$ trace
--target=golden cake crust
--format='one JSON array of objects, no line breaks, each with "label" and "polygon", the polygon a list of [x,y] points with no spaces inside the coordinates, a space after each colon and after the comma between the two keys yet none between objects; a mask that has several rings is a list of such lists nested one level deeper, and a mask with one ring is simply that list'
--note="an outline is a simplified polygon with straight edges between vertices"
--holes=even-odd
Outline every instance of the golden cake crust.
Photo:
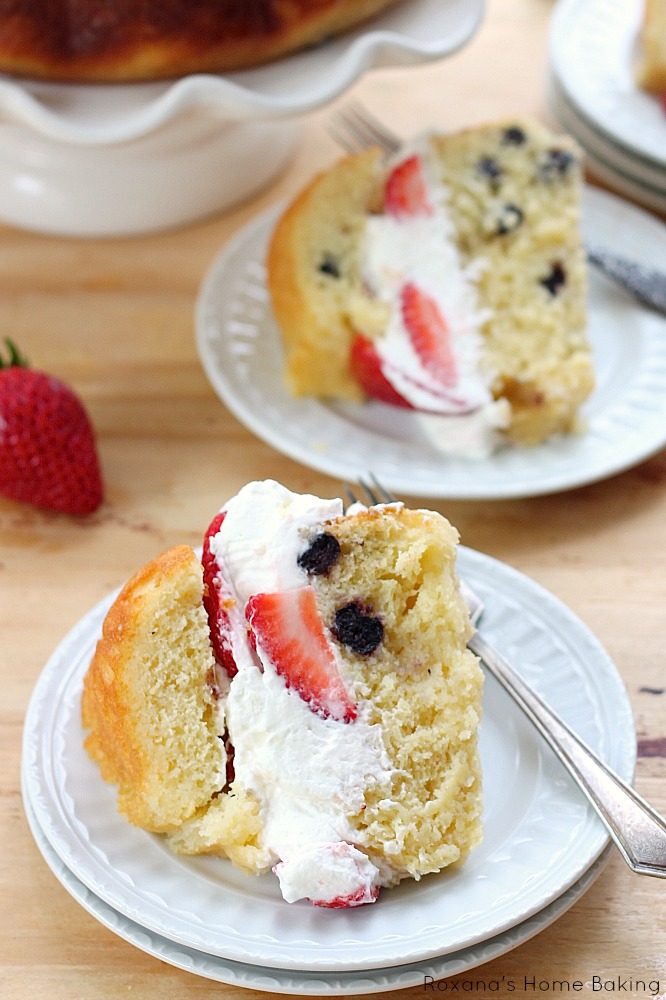
[{"label": "golden cake crust", "polygon": [[[279,219],[268,249],[267,262],[267,279],[272,305],[286,348],[286,379],[293,395],[331,396],[357,402],[363,398],[360,388],[351,376],[346,361],[354,330],[347,320],[350,300],[358,297],[355,255],[368,212],[380,205],[384,172],[381,153],[377,148],[341,160],[334,169],[319,173],[296,198]],[[328,255],[345,267],[334,286],[322,271]]]},{"label": "golden cake crust", "polygon": [[640,46],[636,70],[636,81],[641,88],[662,97],[666,92],[666,0],[645,0],[644,12],[639,36]]},{"label": "golden cake crust", "polygon": [[220,768],[218,760],[205,761],[203,780],[178,784],[175,749],[154,739],[168,714],[167,688],[170,660],[184,673],[188,670],[188,655],[178,656],[178,651],[191,650],[191,668],[200,683],[190,685],[197,702],[181,723],[196,730],[196,745],[215,745],[211,693],[205,682],[213,661],[209,643],[207,620],[201,603],[203,588],[201,565],[191,547],[182,545],[171,548],[144,566],[125,584],[104,620],[102,634],[84,681],[81,721],[90,732],[85,743],[90,756],[99,763],[104,779],[119,786],[119,809],[134,823],[150,830],[165,832],[176,827],[207,802],[220,786]]},{"label": "golden cake crust", "polygon": [[47,0],[0,0],[0,72],[42,79],[79,82],[117,82],[153,80],[204,72],[225,72],[256,66],[334,36],[376,15],[400,0],[156,0],[152,3],[145,0]]}]

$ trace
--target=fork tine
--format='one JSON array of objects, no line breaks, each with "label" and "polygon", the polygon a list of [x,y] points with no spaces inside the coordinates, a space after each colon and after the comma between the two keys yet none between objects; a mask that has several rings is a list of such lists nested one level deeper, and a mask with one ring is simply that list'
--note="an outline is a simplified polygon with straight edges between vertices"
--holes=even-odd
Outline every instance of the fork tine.
[{"label": "fork tine", "polygon": [[346,483],[344,488],[346,496],[350,504],[360,502],[364,502],[369,506],[375,505],[381,503],[396,503],[395,498],[383,487],[372,473],[368,473],[369,481],[359,476],[358,485],[364,492],[365,496],[364,501],[359,501],[359,499],[350,485]]},{"label": "fork tine", "polygon": [[369,505],[375,505],[380,502],[378,497],[373,490],[372,486],[368,484],[369,483],[362,478],[359,478],[358,482],[365,492],[367,499]]},{"label": "fork tine", "polygon": [[360,502],[358,498],[353,491],[349,484],[344,484],[344,492],[346,496],[347,500],[350,505]]},{"label": "fork tine", "polygon": [[402,144],[397,136],[390,133],[388,129],[373,116],[359,103],[354,103],[340,109],[334,114],[328,127],[331,135],[343,148],[350,152],[356,152],[374,145],[379,145],[385,153],[390,155],[398,151]]},{"label": "fork tine", "polygon": [[396,498],[381,484],[373,473],[369,473],[370,478],[378,491],[382,502],[387,503],[396,503]]},{"label": "fork tine", "polygon": [[360,152],[368,146],[348,129],[345,123],[337,120],[331,120],[327,125],[327,130],[334,141],[345,151],[352,154]]},{"label": "fork tine", "polygon": [[368,141],[373,141],[381,146],[386,152],[393,153],[398,151],[402,144],[397,136],[389,132],[388,128],[376,118],[360,103],[356,102],[348,107],[350,120],[355,122],[360,132],[368,137]]}]

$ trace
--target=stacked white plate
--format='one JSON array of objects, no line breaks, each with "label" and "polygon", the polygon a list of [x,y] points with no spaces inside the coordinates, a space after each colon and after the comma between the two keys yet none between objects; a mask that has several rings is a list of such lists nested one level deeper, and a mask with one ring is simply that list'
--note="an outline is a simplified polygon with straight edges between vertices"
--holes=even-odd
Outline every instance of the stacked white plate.
[{"label": "stacked white plate", "polygon": [[[131,944],[166,963],[216,981],[272,992],[319,996],[372,994],[459,975],[516,947],[560,917],[583,894],[602,869],[608,854],[608,837],[596,814],[504,690],[490,677],[485,686],[481,749],[485,789],[484,840],[462,867],[384,890],[375,904],[348,910],[331,910],[282,901],[274,875],[247,876],[219,857],[175,857],[158,837],[130,825],[117,813],[115,789],[105,783],[86,753],[80,715],[81,685],[114,594],[110,594],[78,623],[55,650],[37,682],[25,720],[22,774],[25,808],[37,846],[62,886],[96,919]],[[460,571],[485,602],[484,632],[580,735],[628,781],[635,765],[635,732],[626,691],[610,659],[588,628],[554,597],[517,571],[476,551],[461,549]]]},{"label": "stacked white plate", "polygon": [[548,95],[551,110],[561,126],[579,142],[586,154],[590,170],[599,180],[630,198],[659,213],[666,214],[666,110],[658,98],[644,92],[635,84],[634,69],[639,51],[639,36],[644,0],[559,0],[552,19],[550,37]]}]

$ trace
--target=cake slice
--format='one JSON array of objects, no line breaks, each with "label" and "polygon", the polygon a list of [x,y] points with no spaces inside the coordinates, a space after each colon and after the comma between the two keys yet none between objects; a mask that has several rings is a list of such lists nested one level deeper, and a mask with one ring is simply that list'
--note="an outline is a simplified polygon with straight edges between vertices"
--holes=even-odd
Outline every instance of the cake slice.
[{"label": "cake slice", "polygon": [[294,494],[271,480],[249,484],[216,515],[205,537],[201,562],[188,546],[178,546],[157,558],[129,581],[110,610],[83,686],[83,721],[89,732],[85,745],[106,779],[118,785],[118,807],[132,823],[165,836],[175,852],[219,854],[251,873],[276,872],[285,900],[308,899],[320,906],[347,907],[375,901],[380,888],[462,862],[481,838],[481,778],[477,737],[481,711],[482,673],[466,643],[472,629],[455,572],[457,532],[441,515],[394,504],[343,511],[341,501]]},{"label": "cake slice", "polygon": [[635,68],[637,84],[643,89],[666,101],[666,0],[645,0],[639,34],[638,56]]},{"label": "cake slice", "polygon": [[531,445],[577,427],[579,407],[594,387],[592,360],[586,336],[586,267],[579,226],[581,171],[578,149],[569,138],[554,134],[535,121],[514,120],[447,135],[424,135],[387,162],[376,148],[346,158],[313,180],[282,215],[273,234],[267,258],[268,286],[273,310],[284,341],[287,383],[293,395],[356,401],[373,398],[423,415],[422,423],[440,450],[470,457],[485,456],[507,441]]}]

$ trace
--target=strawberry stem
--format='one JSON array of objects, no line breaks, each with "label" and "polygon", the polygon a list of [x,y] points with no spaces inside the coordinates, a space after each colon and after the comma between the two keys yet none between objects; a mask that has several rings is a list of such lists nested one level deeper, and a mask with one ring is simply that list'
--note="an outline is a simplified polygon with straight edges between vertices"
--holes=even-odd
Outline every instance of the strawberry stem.
[{"label": "strawberry stem", "polygon": [[29,363],[25,357],[21,355],[18,349],[14,343],[10,338],[6,337],[5,340],[9,353],[9,361],[6,363],[2,354],[0,352],[0,369],[16,366],[23,367],[27,367]]}]

